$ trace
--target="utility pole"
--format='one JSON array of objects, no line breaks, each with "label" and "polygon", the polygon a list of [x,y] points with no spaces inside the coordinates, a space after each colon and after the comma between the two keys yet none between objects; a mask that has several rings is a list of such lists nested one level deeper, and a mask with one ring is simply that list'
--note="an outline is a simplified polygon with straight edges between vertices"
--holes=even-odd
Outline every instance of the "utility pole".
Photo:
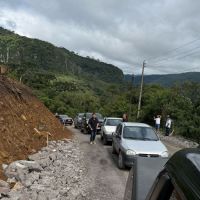
[{"label": "utility pole", "polygon": [[146,64],[144,59],[142,69],[141,83],[140,90],[139,99],[138,106],[137,115],[137,119],[139,119],[140,115],[141,104],[142,94],[143,88],[144,76],[144,72],[145,64]]},{"label": "utility pole", "polygon": [[130,93],[131,91],[130,98],[130,102],[129,113],[129,117],[131,117],[132,108],[132,104],[133,92],[134,78],[134,74],[131,75],[131,80]]}]

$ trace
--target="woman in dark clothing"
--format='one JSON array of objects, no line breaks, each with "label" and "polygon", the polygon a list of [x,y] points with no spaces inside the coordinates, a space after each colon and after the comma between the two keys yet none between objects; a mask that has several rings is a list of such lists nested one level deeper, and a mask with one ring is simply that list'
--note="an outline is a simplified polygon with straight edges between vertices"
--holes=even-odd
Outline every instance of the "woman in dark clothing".
[{"label": "woman in dark clothing", "polygon": [[123,122],[128,122],[128,117],[126,113],[124,113],[122,118]]}]

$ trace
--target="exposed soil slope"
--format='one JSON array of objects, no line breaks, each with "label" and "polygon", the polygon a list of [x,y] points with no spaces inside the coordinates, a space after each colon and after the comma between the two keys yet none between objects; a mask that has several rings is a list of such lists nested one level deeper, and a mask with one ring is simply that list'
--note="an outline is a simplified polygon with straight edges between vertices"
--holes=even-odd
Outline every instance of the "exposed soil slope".
[{"label": "exposed soil slope", "polygon": [[[14,160],[19,159],[25,159],[27,155],[34,152],[40,148],[46,145],[47,132],[51,133],[50,140],[54,140],[71,137],[73,135],[68,131],[63,129],[62,125],[60,123],[48,109],[34,96],[29,88],[17,82],[5,77],[0,75],[0,165],[3,163],[9,163]],[[0,166],[0,178],[3,178],[2,171]]]}]

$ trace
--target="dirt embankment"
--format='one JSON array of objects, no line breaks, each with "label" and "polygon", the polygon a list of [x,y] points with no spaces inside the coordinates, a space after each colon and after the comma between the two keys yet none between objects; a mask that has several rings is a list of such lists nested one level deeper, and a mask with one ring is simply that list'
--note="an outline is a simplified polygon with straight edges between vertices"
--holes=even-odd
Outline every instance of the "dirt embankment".
[{"label": "dirt embankment", "polygon": [[[63,129],[62,125],[59,122],[49,110],[34,96],[29,88],[17,82],[5,77],[0,75],[0,166],[3,163],[9,163],[15,160],[20,159],[25,159],[27,155],[32,153],[36,151],[42,147],[46,145],[47,132],[51,133],[50,140],[55,140],[65,138],[69,138],[73,135],[68,131]],[[0,179],[3,179],[3,176],[1,166],[0,167]]]}]

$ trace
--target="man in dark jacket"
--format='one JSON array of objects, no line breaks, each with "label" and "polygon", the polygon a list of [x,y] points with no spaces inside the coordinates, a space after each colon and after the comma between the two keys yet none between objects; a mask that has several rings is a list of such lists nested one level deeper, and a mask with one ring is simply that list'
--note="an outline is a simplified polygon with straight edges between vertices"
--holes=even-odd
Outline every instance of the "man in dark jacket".
[{"label": "man in dark jacket", "polygon": [[97,131],[97,130],[99,123],[98,118],[97,120],[96,115],[97,114],[93,113],[91,118],[89,120],[88,125],[91,131],[89,132],[91,132],[90,143],[91,144],[95,144],[95,139]]}]

